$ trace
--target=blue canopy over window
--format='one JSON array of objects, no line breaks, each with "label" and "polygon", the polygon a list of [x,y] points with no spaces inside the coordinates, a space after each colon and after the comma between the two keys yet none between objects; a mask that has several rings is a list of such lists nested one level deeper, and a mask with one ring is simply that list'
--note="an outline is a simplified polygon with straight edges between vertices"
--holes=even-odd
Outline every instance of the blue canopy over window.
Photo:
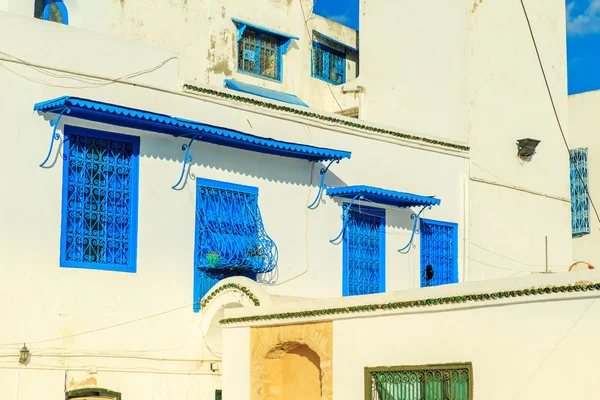
[{"label": "blue canopy over window", "polygon": [[285,54],[292,40],[299,40],[299,37],[291,35],[274,30],[254,24],[243,21],[236,18],[232,18],[232,20],[238,29],[237,40],[240,41],[246,28],[255,29],[253,30],[264,32],[269,34],[280,38],[282,43],[282,53]]},{"label": "blue canopy over window", "polygon": [[328,188],[326,194],[331,197],[340,197],[352,199],[362,196],[362,199],[376,203],[404,208],[423,206],[432,206],[441,204],[441,200],[430,196],[424,196],[373,187],[362,185],[352,186],[333,188]]},{"label": "blue canopy over window", "polygon": [[341,47],[351,51],[358,52],[358,49],[356,48],[341,42],[313,29],[313,34],[316,38],[320,38],[335,44]]},{"label": "blue canopy over window", "polygon": [[234,90],[278,101],[301,106],[308,107],[308,105],[295,95],[261,87],[259,86],[245,83],[231,79],[225,79],[225,87]]},{"label": "blue canopy over window", "polygon": [[285,157],[301,159],[316,162],[338,160],[352,157],[350,152],[281,141],[252,135],[229,129],[212,126],[198,122],[131,108],[80,98],[66,96],[34,104],[34,110],[45,113],[65,114],[71,117],[170,135],[177,137],[183,137],[235,148]]}]

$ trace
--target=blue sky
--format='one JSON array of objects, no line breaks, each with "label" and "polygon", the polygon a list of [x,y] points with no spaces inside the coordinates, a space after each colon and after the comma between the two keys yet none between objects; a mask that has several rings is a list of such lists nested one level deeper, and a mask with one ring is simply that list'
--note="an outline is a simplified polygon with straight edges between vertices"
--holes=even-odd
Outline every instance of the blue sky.
[{"label": "blue sky", "polygon": [[[593,90],[600,89],[600,0],[566,0],[565,4],[567,15],[567,46],[568,80],[570,94]],[[355,29],[358,29],[358,18],[359,0],[316,0],[314,13],[324,16]]]}]

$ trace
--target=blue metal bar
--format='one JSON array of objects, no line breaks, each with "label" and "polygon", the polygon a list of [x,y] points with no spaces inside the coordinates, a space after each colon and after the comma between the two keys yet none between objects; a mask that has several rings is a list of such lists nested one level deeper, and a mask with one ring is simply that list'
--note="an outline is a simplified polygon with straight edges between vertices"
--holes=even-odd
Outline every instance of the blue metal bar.
[{"label": "blue metal bar", "polygon": [[429,206],[423,206],[416,216],[414,213],[411,215],[411,219],[415,220],[414,221],[413,227],[410,239],[406,246],[405,246],[397,251],[400,252],[400,253],[407,249],[412,243],[414,238],[415,234],[417,231],[416,226],[417,228],[417,223],[419,219],[421,214],[426,208],[430,209],[433,207]]},{"label": "blue metal bar", "polygon": [[193,155],[189,154],[191,147],[193,143],[198,137],[194,136],[186,146],[186,144],[182,145],[182,151],[185,151],[184,160],[180,177],[176,184],[172,186],[172,189],[177,190],[181,189],[184,187],[178,188],[184,177],[187,166],[187,164],[192,162],[191,161],[193,160]]},{"label": "blue metal bar", "polygon": [[317,208],[314,206],[318,203],[322,196],[322,193],[325,188],[324,180],[327,173],[333,162],[339,163],[341,159],[335,159],[330,161],[326,168],[321,168],[320,172],[321,178],[319,186],[319,190],[317,195],[314,201],[307,207],[310,209]]},{"label": "blue metal bar", "polygon": [[69,108],[63,108],[62,110],[56,119],[52,120],[49,121],[51,127],[53,127],[50,145],[49,150],[46,157],[43,162],[38,166],[43,167],[44,167],[46,163],[49,159],[51,155],[53,148],[54,141],[60,139],[60,135],[56,133],[57,128],[59,124],[60,120],[65,112],[68,114],[70,112]]},{"label": "blue metal bar", "polygon": [[357,194],[351,201],[348,205],[344,208],[342,216],[343,221],[342,228],[338,235],[333,239],[330,240],[330,243],[334,243],[338,241],[341,237],[343,241],[343,236],[346,228],[349,216],[349,212],[354,202],[358,199],[363,199],[363,195],[361,194]]}]

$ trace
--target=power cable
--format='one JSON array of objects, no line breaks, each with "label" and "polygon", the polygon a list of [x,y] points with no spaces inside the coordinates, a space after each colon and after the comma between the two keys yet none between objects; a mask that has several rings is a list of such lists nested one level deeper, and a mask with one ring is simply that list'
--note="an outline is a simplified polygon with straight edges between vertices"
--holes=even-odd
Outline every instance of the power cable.
[{"label": "power cable", "polygon": [[[552,94],[541,58],[537,44],[526,8],[524,4],[524,0],[520,0],[521,5],[526,19],[532,41],[534,46],[545,84],[560,132],[564,143],[570,155],[571,150],[569,146],[561,124]],[[600,221],[600,216],[591,197],[587,186],[584,180],[578,165],[575,163],[575,169],[583,186],[596,215],[599,223]]]}]

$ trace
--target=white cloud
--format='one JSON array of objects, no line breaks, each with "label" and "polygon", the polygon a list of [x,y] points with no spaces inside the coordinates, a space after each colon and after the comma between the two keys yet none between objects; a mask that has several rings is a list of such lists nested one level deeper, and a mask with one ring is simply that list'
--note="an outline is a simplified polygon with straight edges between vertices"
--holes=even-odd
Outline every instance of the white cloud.
[{"label": "white cloud", "polygon": [[[581,36],[591,34],[600,33],[600,0],[587,0],[588,4],[587,8],[581,13],[575,13],[575,0],[567,4],[567,33],[572,36]],[[580,2],[584,0],[576,0]]]},{"label": "white cloud", "polygon": [[346,25],[350,22],[350,18],[348,15],[344,14],[339,14],[341,15],[329,15],[325,17],[327,18],[334,21],[344,25]]}]

